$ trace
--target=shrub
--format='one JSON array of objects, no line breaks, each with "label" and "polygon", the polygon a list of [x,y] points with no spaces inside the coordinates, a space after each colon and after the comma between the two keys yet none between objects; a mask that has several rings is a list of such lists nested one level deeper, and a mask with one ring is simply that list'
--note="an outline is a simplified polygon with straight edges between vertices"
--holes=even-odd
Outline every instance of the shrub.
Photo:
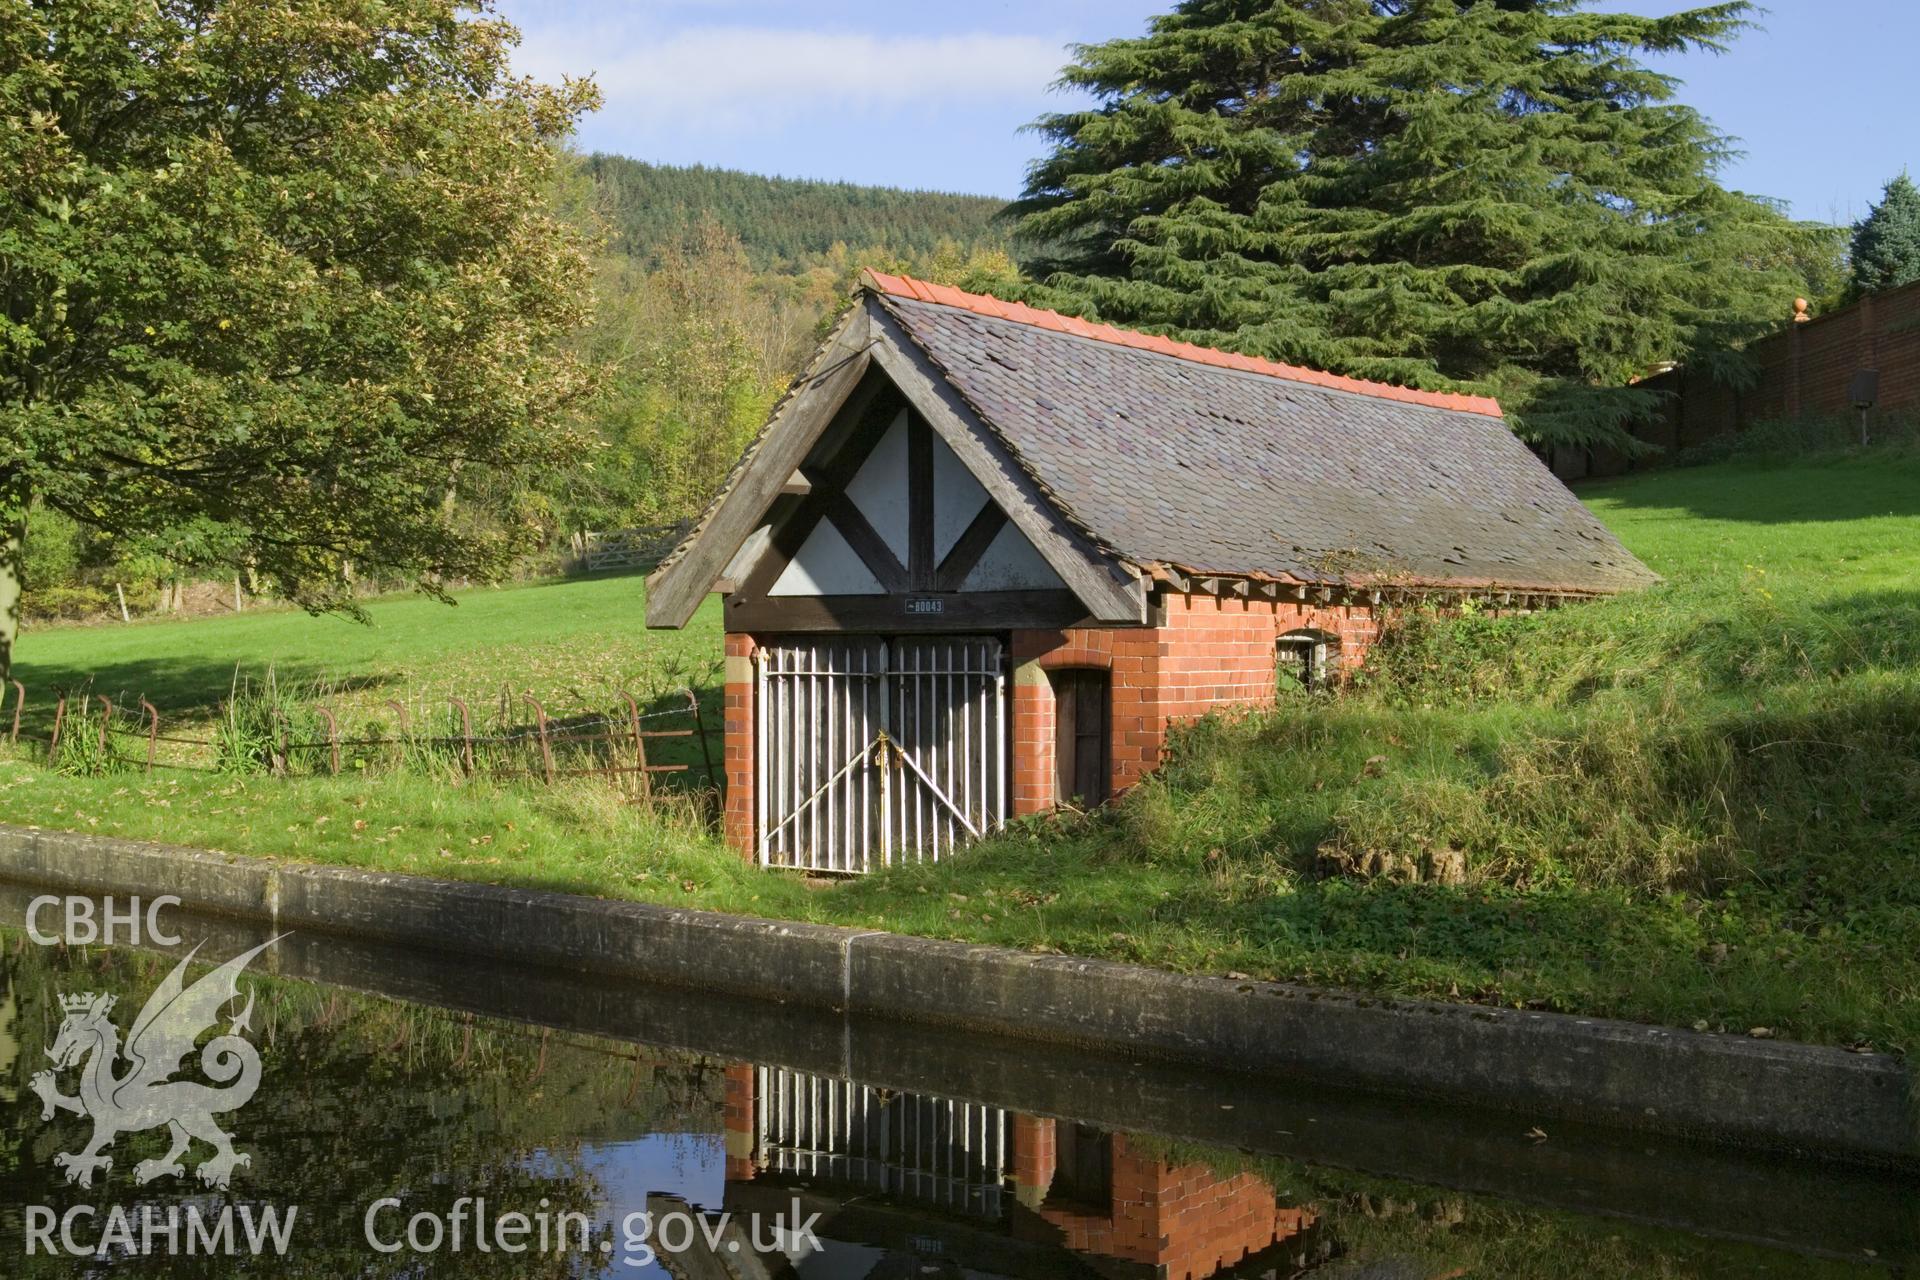
[{"label": "shrub", "polygon": [[1870,449],[1908,448],[1920,442],[1920,419],[1905,413],[1873,414],[1868,422],[1869,444],[1862,446],[1860,418],[1858,412],[1767,420],[1680,450],[1673,459],[1678,466],[1700,466],[1736,461],[1787,461],[1821,455],[1844,455]]},{"label": "shrub", "polygon": [[39,620],[77,620],[95,617],[112,607],[111,593],[106,589],[86,584],[62,584],[35,588],[29,587],[22,601],[23,612],[27,617]]},{"label": "shrub", "polygon": [[84,690],[69,696],[65,712],[61,719],[60,736],[53,752],[52,766],[56,772],[73,777],[95,777],[117,772],[127,767],[127,762],[118,755],[112,734],[101,735],[106,710]]},{"label": "shrub", "polygon": [[271,666],[259,680],[236,671],[228,698],[221,704],[213,731],[214,768],[219,772],[235,774],[278,773],[324,773],[330,764],[323,749],[285,750],[291,744],[325,741],[325,721],[313,710],[313,703],[326,693],[324,686],[283,687]]}]

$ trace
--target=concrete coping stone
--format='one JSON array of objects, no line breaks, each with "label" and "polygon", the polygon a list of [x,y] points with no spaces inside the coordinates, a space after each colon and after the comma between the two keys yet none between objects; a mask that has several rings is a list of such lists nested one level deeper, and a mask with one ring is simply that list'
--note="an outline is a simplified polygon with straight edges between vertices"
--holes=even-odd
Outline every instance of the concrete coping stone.
[{"label": "concrete coping stone", "polygon": [[103,836],[0,825],[0,879],[103,895],[180,898],[189,909],[267,922],[276,929],[334,933],[822,1007],[841,1011],[1179,1061],[1233,1072],[1310,1079],[1421,1098],[1459,1101],[1686,1137],[1870,1163],[1920,1168],[1920,1144],[1907,1065],[1892,1056],[1603,1019],[1337,992],[1289,984],[1174,973],[1137,965],[535,890],[271,860]]}]

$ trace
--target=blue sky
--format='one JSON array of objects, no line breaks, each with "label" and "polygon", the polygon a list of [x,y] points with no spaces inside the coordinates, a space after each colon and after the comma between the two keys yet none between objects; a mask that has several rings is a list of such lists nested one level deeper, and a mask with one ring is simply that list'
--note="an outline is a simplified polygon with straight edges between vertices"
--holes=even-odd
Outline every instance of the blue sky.
[{"label": "blue sky", "polygon": [[[606,95],[606,106],[581,127],[580,145],[658,162],[707,164],[763,172],[1012,196],[1041,141],[1020,126],[1077,101],[1050,88],[1070,44],[1138,33],[1170,0],[498,0],[501,11],[524,30],[520,69],[547,79],[592,71]],[[1748,153],[1724,175],[1731,186],[1789,201],[1797,216],[1847,222],[1862,215],[1887,179],[1920,158],[1909,77],[1920,32],[1920,5],[1913,0],[1774,0],[1769,13],[1724,56],[1690,55],[1661,65],[1688,82],[1682,98],[1703,110]],[[1605,7],[1663,14],[1689,7],[1677,0],[1601,0]]]}]

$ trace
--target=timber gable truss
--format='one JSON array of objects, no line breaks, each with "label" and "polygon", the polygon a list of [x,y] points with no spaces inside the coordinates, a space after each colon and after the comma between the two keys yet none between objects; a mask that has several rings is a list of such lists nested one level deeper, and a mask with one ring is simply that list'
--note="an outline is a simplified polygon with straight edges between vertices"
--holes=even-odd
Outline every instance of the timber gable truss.
[{"label": "timber gable truss", "polygon": [[1072,530],[879,305],[869,301],[831,339],[698,534],[650,581],[649,625],[678,626],[711,586],[727,593],[725,626],[743,632],[850,630],[921,633],[1062,627],[1091,622],[1139,624],[1145,611],[1145,581]]}]

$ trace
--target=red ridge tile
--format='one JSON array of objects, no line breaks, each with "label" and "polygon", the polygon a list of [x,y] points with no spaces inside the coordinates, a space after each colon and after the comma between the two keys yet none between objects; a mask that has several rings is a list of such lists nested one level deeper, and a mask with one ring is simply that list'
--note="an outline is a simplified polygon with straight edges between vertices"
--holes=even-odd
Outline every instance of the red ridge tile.
[{"label": "red ridge tile", "polygon": [[1208,365],[1239,370],[1372,397],[1499,417],[1504,416],[1497,400],[1491,397],[1421,390],[1350,377],[1178,341],[1035,308],[1028,305],[868,269],[861,274],[861,287],[891,296],[910,298],[1085,338],[1153,352]]}]

